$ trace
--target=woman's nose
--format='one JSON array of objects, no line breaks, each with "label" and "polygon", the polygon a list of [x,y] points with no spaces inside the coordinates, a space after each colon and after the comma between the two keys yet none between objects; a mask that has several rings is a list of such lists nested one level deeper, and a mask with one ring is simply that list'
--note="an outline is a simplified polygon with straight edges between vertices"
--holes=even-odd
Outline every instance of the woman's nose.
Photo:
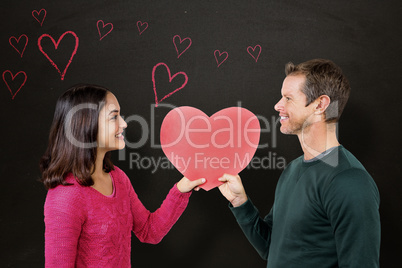
[{"label": "woman's nose", "polygon": [[124,129],[127,128],[127,124],[125,120],[121,117],[120,116],[120,120],[121,118],[119,126]]}]

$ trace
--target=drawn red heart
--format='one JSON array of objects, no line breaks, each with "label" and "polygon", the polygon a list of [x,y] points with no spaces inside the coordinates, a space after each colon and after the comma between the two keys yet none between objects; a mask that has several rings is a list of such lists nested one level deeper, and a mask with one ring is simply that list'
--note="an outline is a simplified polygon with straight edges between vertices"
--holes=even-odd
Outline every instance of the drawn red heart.
[{"label": "drawn red heart", "polygon": [[258,119],[253,113],[246,109],[239,107],[230,107],[222,110],[209,117],[201,111],[195,108],[186,106],[173,109],[167,114],[162,123],[160,134],[161,147],[166,156],[176,168],[179,171],[186,177],[192,181],[204,177],[207,181],[201,187],[207,191],[222,184],[218,180],[224,173],[233,174],[237,174],[245,168],[252,159],[258,146],[260,135],[260,125]]},{"label": "drawn red heart", "polygon": [[[16,75],[13,75],[11,71],[7,70],[3,72],[2,76],[5,83],[12,96],[12,99],[14,99],[16,95],[21,89],[25,84],[27,79],[27,76],[25,72],[23,71],[18,72]],[[14,80],[17,76],[21,74],[24,76],[24,80],[23,81],[15,92],[14,94],[10,86],[10,85],[7,80],[6,75],[6,74],[10,74],[11,78],[11,81],[15,81]]]},{"label": "drawn red heart", "polygon": [[253,49],[250,45],[247,49],[247,51],[255,60],[257,62],[259,57],[261,53],[262,48],[261,47],[260,45],[256,45]]},{"label": "drawn red heart", "polygon": [[[175,35],[173,38],[173,43],[176,49],[178,55],[177,59],[178,58],[192,45],[192,41],[191,38],[188,37],[183,39],[183,41],[179,35]],[[185,42],[186,43],[182,45],[183,42]],[[181,51],[180,53],[179,51],[179,47]]]},{"label": "drawn red heart", "polygon": [[[97,25],[98,32],[100,37],[100,41],[101,40],[110,33],[113,29],[113,24],[111,23],[104,24],[103,20],[98,20]],[[108,32],[107,29],[104,34],[102,34],[99,26],[100,26],[100,22],[102,25],[102,29],[103,31],[105,27],[109,27],[109,28]]]},{"label": "drawn red heart", "polygon": [[[45,9],[41,9],[39,12],[37,10],[33,10],[32,12],[32,16],[40,23],[41,27],[45,19],[47,13]],[[42,17],[41,18],[42,11],[43,13]]]},{"label": "drawn red heart", "polygon": [[[152,72],[152,76],[153,88],[155,96],[155,104],[156,108],[160,102],[169,97],[176,92],[183,88],[184,88],[188,81],[188,77],[186,73],[184,72],[179,72],[172,76],[169,68],[166,64],[161,62],[154,66]],[[179,75],[183,75],[185,79],[185,80],[182,85],[166,95],[162,98],[160,99],[158,99],[157,94],[155,77],[155,73],[156,69],[160,66],[164,66],[166,69],[168,73],[169,78],[169,82],[171,83],[173,79]]]},{"label": "drawn red heart", "polygon": [[143,23],[140,21],[137,22],[137,26],[140,36],[148,27],[148,23],[146,22]]},{"label": "drawn red heart", "polygon": [[219,50],[215,50],[214,53],[215,58],[218,65],[218,67],[225,61],[226,61],[228,57],[228,53],[225,51],[221,53]]},{"label": "drawn red heart", "polygon": [[[28,43],[28,37],[24,34],[23,34],[17,39],[16,37],[12,36],[9,38],[9,42],[10,44],[20,55],[22,57]],[[20,40],[23,36],[25,40],[25,42],[24,46],[21,51],[17,48],[18,44],[19,44]],[[15,44],[12,43],[16,42],[15,43]]]},{"label": "drawn red heart", "polygon": [[[79,43],[79,39],[77,35],[73,32],[72,31],[68,31],[64,33],[63,33],[56,43],[53,37],[47,34],[44,34],[39,37],[38,41],[38,45],[39,49],[45,56],[56,69],[59,73],[61,76],[61,80],[63,80],[67,70],[71,63],[75,54],[76,54],[78,47]],[[67,64],[64,69],[62,73],[59,68],[43,49],[41,44],[42,38],[46,37],[50,38],[54,45],[56,50],[57,50],[60,43],[66,34],[70,34],[74,36],[75,40],[75,46],[69,59]]]}]

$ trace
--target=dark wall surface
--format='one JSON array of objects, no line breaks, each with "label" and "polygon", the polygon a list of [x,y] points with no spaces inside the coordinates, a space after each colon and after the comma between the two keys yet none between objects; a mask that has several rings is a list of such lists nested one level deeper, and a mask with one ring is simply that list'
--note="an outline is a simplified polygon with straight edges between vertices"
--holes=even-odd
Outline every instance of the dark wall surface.
[{"label": "dark wall surface", "polygon": [[[57,98],[69,87],[78,83],[95,83],[109,88],[119,100],[124,118],[131,118],[125,137],[132,144],[122,151],[113,153],[114,163],[125,171],[144,205],[152,211],[159,207],[169,190],[182,176],[176,169],[153,165],[152,160],[163,159],[164,154],[158,146],[160,126],[165,115],[175,106],[193,106],[210,115],[224,108],[239,105],[266,119],[266,132],[262,133],[260,143],[269,145],[256,151],[256,157],[265,158],[265,164],[247,168],[240,174],[248,194],[263,215],[269,212],[273,201],[275,186],[285,164],[302,154],[297,137],[280,134],[277,122],[278,113],[272,108],[279,99],[285,64],[290,61],[298,63],[314,58],[329,58],[340,66],[350,81],[352,93],[339,125],[339,141],[360,160],[377,183],[381,196],[381,214],[382,230],[381,267],[400,267],[400,254],[402,250],[402,214],[400,148],[401,114],[401,49],[402,45],[401,2],[396,0],[374,1],[341,0],[337,1],[264,1],[260,0],[238,1],[121,1],[83,1],[18,0],[1,2],[0,73],[1,171],[2,181],[0,228],[1,232],[0,267],[44,267],[44,237],[43,206],[47,191],[38,181],[40,175],[38,163],[46,148],[49,130]],[[167,236],[157,245],[141,244],[134,235],[132,242],[132,267],[262,267],[266,265],[245,238],[228,208],[218,189],[193,193],[188,208]],[[161,98],[180,88],[166,99]]]}]

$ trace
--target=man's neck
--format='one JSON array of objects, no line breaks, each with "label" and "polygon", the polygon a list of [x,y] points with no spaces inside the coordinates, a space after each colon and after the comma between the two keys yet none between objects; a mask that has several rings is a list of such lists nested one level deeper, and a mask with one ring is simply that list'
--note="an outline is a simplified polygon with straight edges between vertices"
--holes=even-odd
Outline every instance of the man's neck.
[{"label": "man's neck", "polygon": [[304,159],[309,160],[314,158],[329,149],[340,145],[337,139],[336,130],[336,123],[331,123],[331,124],[323,122],[317,122],[305,128],[302,132],[298,134],[299,141],[301,145],[302,149],[304,153]]}]

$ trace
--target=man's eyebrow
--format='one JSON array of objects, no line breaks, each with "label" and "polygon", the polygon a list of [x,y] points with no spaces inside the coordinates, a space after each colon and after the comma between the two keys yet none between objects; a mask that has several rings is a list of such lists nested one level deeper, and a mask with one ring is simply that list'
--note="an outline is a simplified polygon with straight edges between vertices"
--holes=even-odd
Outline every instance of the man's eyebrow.
[{"label": "man's eyebrow", "polygon": [[288,92],[282,95],[285,96],[293,97],[295,96],[291,93]]}]

